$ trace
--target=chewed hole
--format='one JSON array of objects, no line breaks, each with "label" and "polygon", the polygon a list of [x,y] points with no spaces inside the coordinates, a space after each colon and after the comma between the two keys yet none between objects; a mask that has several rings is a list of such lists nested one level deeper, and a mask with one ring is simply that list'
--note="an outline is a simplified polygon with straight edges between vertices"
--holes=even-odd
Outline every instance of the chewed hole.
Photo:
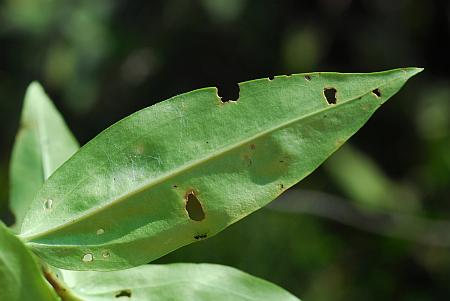
[{"label": "chewed hole", "polygon": [[324,88],[323,92],[326,99],[329,105],[330,104],[336,104],[337,98],[336,100],[336,96],[337,90],[334,88]]},{"label": "chewed hole", "polygon": [[108,250],[104,250],[103,252],[102,250],[102,257],[106,258],[110,257],[110,252]]},{"label": "chewed hole", "polygon": [[381,97],[381,92],[379,88],[377,88],[373,90],[372,93],[377,97]]},{"label": "chewed hole", "polygon": [[44,207],[44,209],[51,209],[53,205],[53,201],[52,199],[48,199],[46,200],[45,200],[43,205]]},{"label": "chewed hole", "polygon": [[226,103],[232,101],[237,101],[239,98],[239,92],[240,92],[238,84],[226,85],[219,85],[218,88],[218,96],[219,96],[222,103]]},{"label": "chewed hole", "polygon": [[127,289],[126,290],[122,290],[115,295],[115,298],[126,297],[131,298],[132,295],[131,290]]},{"label": "chewed hole", "polygon": [[186,207],[185,207],[190,219],[196,221],[201,221],[205,218],[205,214],[203,210],[202,206],[200,202],[196,196],[193,191],[191,191],[187,193],[186,198]]},{"label": "chewed hole", "polygon": [[92,262],[93,260],[93,255],[90,253],[85,254],[82,258],[82,261],[85,262]]},{"label": "chewed hole", "polygon": [[311,80],[311,76],[310,75],[306,75],[304,76],[305,80],[310,81]]}]

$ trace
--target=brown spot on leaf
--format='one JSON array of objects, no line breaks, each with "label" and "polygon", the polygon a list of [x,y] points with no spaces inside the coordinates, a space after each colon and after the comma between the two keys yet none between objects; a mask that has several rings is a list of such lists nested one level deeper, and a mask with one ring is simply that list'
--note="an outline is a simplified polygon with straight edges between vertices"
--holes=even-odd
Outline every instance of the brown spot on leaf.
[{"label": "brown spot on leaf", "polygon": [[252,164],[252,160],[249,154],[245,154],[243,155],[243,159],[245,162],[246,166],[250,167]]},{"label": "brown spot on leaf", "polygon": [[345,143],[345,140],[343,139],[337,139],[336,142],[336,147],[339,147]]}]

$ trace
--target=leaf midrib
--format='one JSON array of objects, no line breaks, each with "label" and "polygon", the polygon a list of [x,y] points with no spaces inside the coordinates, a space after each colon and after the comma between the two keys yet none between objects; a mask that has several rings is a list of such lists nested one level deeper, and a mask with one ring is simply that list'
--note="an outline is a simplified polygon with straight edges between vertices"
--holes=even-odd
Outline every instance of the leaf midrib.
[{"label": "leaf midrib", "polygon": [[[102,206],[87,210],[73,219],[46,230],[29,235],[25,235],[28,233],[23,233],[19,235],[23,240],[28,241],[35,239],[50,233],[54,232],[88,218],[96,213],[113,206],[121,201],[157,185],[173,177],[177,176],[183,172],[193,168],[206,162],[229,152],[263,136],[289,126],[295,123],[302,121],[311,117],[336,108],[360,99],[365,96],[371,93],[372,89],[379,88],[404,78],[396,78],[376,87],[372,87],[369,91],[348,100],[339,102],[336,104],[331,104],[314,112],[292,119],[279,125],[258,133],[246,139],[239,142],[223,148],[218,151],[214,152],[210,155],[200,159],[192,161],[170,172],[167,172],[159,177],[151,180],[132,191],[125,194],[123,194]],[[383,104],[379,99],[380,105]]]}]

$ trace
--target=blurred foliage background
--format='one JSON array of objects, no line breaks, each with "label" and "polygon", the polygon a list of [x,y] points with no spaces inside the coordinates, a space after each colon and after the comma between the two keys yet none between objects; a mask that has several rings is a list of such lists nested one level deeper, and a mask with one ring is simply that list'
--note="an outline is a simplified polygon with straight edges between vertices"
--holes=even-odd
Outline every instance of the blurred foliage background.
[{"label": "blurred foliage background", "polygon": [[215,237],[181,249],[160,259],[157,263],[178,262],[212,262],[230,265],[279,284],[307,301],[340,300],[450,300],[450,91],[449,78],[450,2],[446,0],[403,0],[399,1],[341,0],[300,1],[290,0],[220,0],[112,1],[2,0],[0,5],[0,205],[3,219],[12,224],[12,215],[7,211],[8,189],[8,162],[18,123],[25,88],[33,80],[40,80],[62,113],[82,145],[111,124],[137,110],[180,93],[207,86],[218,86],[221,96],[237,97],[236,82],[276,75],[316,71],[367,72],[407,66],[425,67],[425,72],[410,81],[403,90],[384,106],[350,142],[314,173],[267,208],[253,214]]}]

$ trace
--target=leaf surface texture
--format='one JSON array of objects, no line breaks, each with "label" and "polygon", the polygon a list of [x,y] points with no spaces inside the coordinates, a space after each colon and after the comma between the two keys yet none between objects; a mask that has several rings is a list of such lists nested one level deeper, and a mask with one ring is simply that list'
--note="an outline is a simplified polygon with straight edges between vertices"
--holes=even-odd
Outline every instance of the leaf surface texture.
[{"label": "leaf surface texture", "polygon": [[[213,236],[231,224],[262,207],[309,174],[360,128],[385,101],[397,92],[410,77],[422,70],[417,68],[406,68],[367,74],[313,73],[277,77],[273,80],[263,79],[240,83],[240,98],[234,102],[222,103],[214,88],[205,88],[177,96],[137,112],[108,128],[84,146],[48,179],[33,201],[22,226],[21,236],[33,250],[51,264],[61,268],[81,270],[111,270],[136,266],[158,258],[182,246]],[[334,93],[331,101],[326,91]]]}]

